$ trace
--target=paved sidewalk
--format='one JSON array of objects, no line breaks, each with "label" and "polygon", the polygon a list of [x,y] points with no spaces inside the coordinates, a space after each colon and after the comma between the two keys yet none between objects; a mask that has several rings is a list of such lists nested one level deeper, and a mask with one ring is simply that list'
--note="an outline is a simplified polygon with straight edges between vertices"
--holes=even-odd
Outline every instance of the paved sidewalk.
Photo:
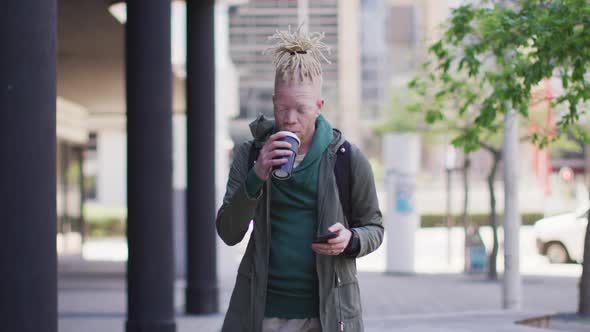
[{"label": "paved sidewalk", "polygon": [[[525,277],[523,284],[523,312],[500,311],[501,304],[501,283],[487,281],[483,277],[454,274],[404,276],[393,276],[380,273],[363,272],[359,274],[366,327],[366,331],[414,331],[418,332],[469,331],[495,332],[512,331],[547,331],[514,324],[518,320],[563,312],[574,312],[577,301],[577,278],[563,277]],[[112,271],[107,275],[83,275],[72,272],[61,272],[59,283],[59,332],[97,331],[124,332],[126,301],[124,278]],[[223,277],[220,283],[221,314],[201,316],[187,316],[182,313],[182,296],[185,282],[179,281],[176,286],[177,332],[219,331],[233,285],[233,277]]]},{"label": "paved sidewalk", "polygon": [[[513,324],[519,320],[553,314],[575,312],[578,299],[577,284],[581,269],[578,265],[558,266],[545,264],[542,257],[534,256],[527,233],[523,231],[523,270],[557,275],[550,276],[523,275],[523,310],[516,312],[500,310],[502,299],[502,281],[489,281],[483,276],[454,273],[435,273],[446,266],[445,253],[439,248],[444,246],[445,233],[435,229],[426,229],[417,237],[422,251],[417,252],[419,271],[430,271],[410,276],[388,275],[381,272],[384,268],[384,247],[359,261],[359,279],[366,331],[371,332],[391,331],[416,332],[474,331],[489,332],[543,332],[552,330],[535,328]],[[87,262],[74,257],[59,257],[59,332],[124,332],[126,303],[124,262]],[[228,247],[220,243],[217,247],[220,306],[220,314],[201,316],[187,316],[183,314],[184,280],[177,281],[175,297],[177,332],[219,331],[234,284],[239,261],[244,250],[246,240],[236,246]],[[458,262],[461,253],[459,241],[455,241],[454,260]],[[124,248],[114,247],[111,242],[107,248],[120,252]],[[106,248],[102,244],[100,252]]]},{"label": "paved sidewalk", "polygon": [[474,312],[432,315],[415,315],[392,317],[385,317],[376,320],[366,319],[366,330],[377,332],[393,331],[398,332],[504,332],[531,332],[558,331],[550,329],[541,329],[517,324],[513,323],[536,315],[532,312],[512,311],[484,311],[480,312]]},{"label": "paved sidewalk", "polygon": [[[365,329],[368,332],[468,332],[550,332],[559,330],[547,329],[540,329],[516,324],[512,322],[530,317],[531,313],[521,312],[476,312],[472,313],[461,313],[441,315],[419,315],[392,317],[387,317],[380,319],[365,319]],[[96,317],[87,318],[60,320],[60,331],[74,331],[97,332],[111,331],[115,332],[124,331],[123,327],[124,317]],[[176,320],[178,332],[194,332],[209,331],[214,332],[219,331],[223,317],[222,315],[215,315],[203,316],[196,318],[179,315]]]}]

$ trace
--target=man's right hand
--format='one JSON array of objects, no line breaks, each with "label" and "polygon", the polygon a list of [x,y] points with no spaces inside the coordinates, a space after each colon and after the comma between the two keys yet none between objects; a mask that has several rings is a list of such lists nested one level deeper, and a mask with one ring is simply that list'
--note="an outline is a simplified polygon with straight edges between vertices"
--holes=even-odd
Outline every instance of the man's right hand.
[{"label": "man's right hand", "polygon": [[[261,149],[257,160],[254,166],[254,169],[257,175],[261,180],[266,181],[270,175],[271,171],[274,166],[284,164],[288,161],[287,157],[293,154],[290,143],[279,140],[287,135],[283,133],[277,133],[272,135],[271,135]],[[277,157],[285,157],[283,158],[273,159]]]}]

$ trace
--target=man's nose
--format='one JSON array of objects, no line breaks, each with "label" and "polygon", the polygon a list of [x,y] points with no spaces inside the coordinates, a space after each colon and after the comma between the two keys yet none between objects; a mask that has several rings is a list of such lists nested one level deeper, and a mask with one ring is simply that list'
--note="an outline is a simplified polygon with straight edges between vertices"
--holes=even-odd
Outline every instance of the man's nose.
[{"label": "man's nose", "polygon": [[296,111],[292,110],[289,110],[286,115],[285,118],[285,122],[289,124],[292,124],[297,122],[297,116]]}]

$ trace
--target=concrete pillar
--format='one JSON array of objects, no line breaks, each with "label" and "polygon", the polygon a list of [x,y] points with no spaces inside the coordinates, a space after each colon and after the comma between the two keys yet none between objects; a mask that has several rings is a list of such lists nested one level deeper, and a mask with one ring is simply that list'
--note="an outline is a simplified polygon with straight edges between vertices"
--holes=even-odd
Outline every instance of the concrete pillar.
[{"label": "concrete pillar", "polygon": [[365,129],[361,125],[361,82],[360,29],[360,15],[361,5],[359,0],[349,0],[347,1],[339,1],[338,18],[338,85],[339,93],[338,120],[336,124],[342,131],[347,139],[361,148],[363,147],[362,135]]},{"label": "concrete pillar", "polygon": [[215,138],[216,202],[216,209],[221,206],[227,182],[227,177],[229,170],[229,155],[233,148],[233,143],[229,134],[229,119],[239,115],[239,76],[230,56],[229,47],[229,4],[217,1],[215,5],[215,56],[216,78],[215,104],[216,116]]},{"label": "concrete pillar", "polygon": [[174,273],[172,207],[172,111],[171,24],[170,0],[150,0],[136,1],[128,0],[127,4],[126,47],[127,136],[127,155],[128,163],[127,186],[128,220],[127,230],[129,254],[127,267],[128,307],[126,327],[127,332],[171,332],[176,331],[174,305]]},{"label": "concrete pillar", "polygon": [[502,293],[503,297],[503,309],[517,310],[522,308],[522,279],[520,273],[520,234],[521,218],[519,208],[518,187],[519,143],[518,130],[519,114],[516,110],[511,110],[505,115],[504,126],[503,159],[504,201],[504,273]]},{"label": "concrete pillar", "polygon": [[0,330],[5,331],[34,332],[57,332],[56,185],[56,67],[57,45],[57,6],[55,0],[4,0],[1,5],[0,16],[0,42],[3,46],[0,55],[0,164],[0,218],[2,225],[0,236]]},{"label": "concrete pillar", "polygon": [[174,114],[173,119],[173,206],[174,240],[175,274],[175,279],[185,279],[186,277],[186,189],[186,175],[187,171],[186,166],[186,118],[185,114]]},{"label": "concrete pillar", "polygon": [[412,133],[401,133],[399,134],[388,134],[384,137],[383,156],[386,174],[387,202],[386,216],[387,242],[387,262],[386,269],[387,273],[406,274],[415,274],[415,234],[420,222],[419,214],[415,205],[416,178],[418,174],[420,165],[420,144],[419,135]]},{"label": "concrete pillar", "polygon": [[212,313],[218,311],[218,288],[216,258],[215,203],[215,62],[214,39],[214,0],[187,1],[187,80],[186,84],[187,112],[187,212],[187,269],[186,312],[190,314]]},{"label": "concrete pillar", "polygon": [[97,180],[97,199],[100,204],[111,207],[124,207],[127,201],[126,196],[127,192],[126,183],[126,179],[127,162],[126,157],[127,153],[126,140],[126,134],[124,130],[114,126],[111,128],[102,128],[98,131],[97,140],[97,159],[99,172]]}]

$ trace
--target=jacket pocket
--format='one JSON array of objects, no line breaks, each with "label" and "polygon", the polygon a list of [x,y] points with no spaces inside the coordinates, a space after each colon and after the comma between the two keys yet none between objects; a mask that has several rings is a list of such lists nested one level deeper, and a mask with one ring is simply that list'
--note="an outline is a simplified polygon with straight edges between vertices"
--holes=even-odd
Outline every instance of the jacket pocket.
[{"label": "jacket pocket", "polygon": [[336,290],[337,296],[338,314],[341,324],[344,324],[346,321],[358,318],[360,320],[362,312],[361,308],[360,291],[357,279],[355,275],[343,276],[342,277],[336,272]]},{"label": "jacket pocket", "polygon": [[226,332],[235,331],[253,331],[253,283],[254,279],[251,274],[239,270],[237,275],[236,282],[230,301],[229,307],[223,325],[222,331]]},{"label": "jacket pocket", "polygon": [[344,331],[349,332],[347,331],[356,332],[363,332],[364,330],[363,322],[361,317],[357,317],[352,319],[344,320],[342,324],[343,328]]}]

